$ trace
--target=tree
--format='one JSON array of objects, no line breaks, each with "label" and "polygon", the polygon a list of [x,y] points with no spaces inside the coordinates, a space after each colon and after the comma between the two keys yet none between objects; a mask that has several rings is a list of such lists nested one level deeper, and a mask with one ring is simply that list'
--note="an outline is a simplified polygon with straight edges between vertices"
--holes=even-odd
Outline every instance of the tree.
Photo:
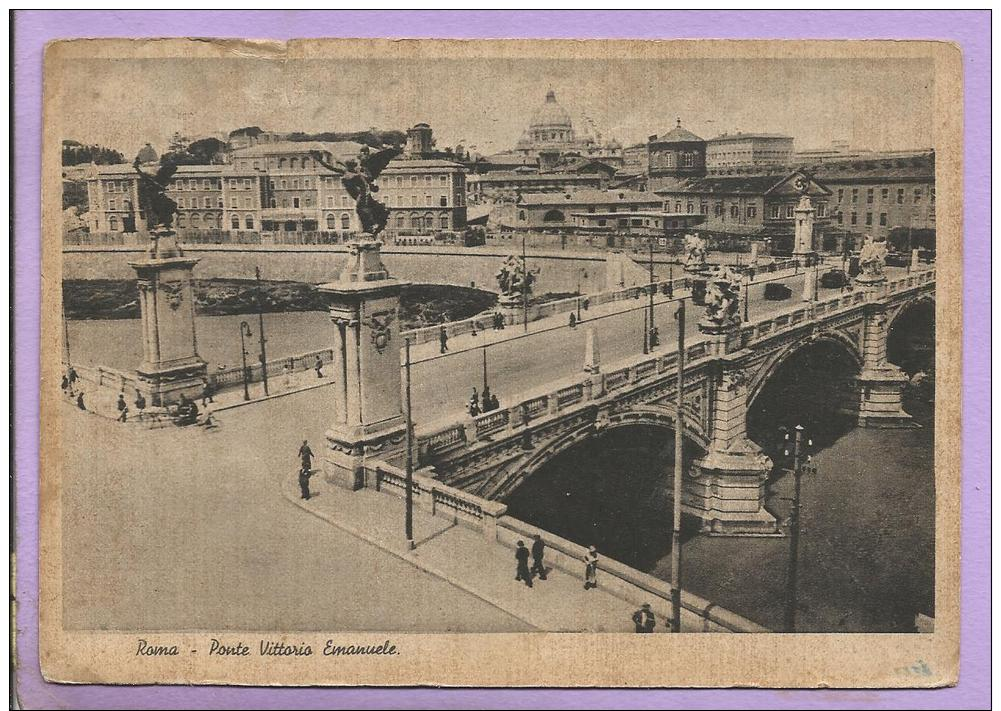
[{"label": "tree", "polygon": [[104,164],[118,164],[126,162],[122,154],[112,149],[97,145],[84,145],[74,140],[63,140],[62,145],[62,165],[69,166],[87,163]]}]

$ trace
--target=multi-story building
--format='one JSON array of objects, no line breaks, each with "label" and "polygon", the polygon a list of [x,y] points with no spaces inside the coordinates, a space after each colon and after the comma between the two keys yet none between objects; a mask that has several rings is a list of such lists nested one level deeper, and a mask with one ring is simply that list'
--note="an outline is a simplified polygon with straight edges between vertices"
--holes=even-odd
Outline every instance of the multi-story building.
[{"label": "multi-story building", "polygon": [[[242,171],[233,166],[211,165],[179,166],[171,181],[168,194],[177,203],[176,228],[180,230],[259,229],[262,190],[261,175],[252,171]],[[131,232],[144,230],[146,217],[139,209],[139,179],[132,166],[123,165],[96,166],[88,178],[88,194],[89,210],[86,217],[90,232]],[[155,173],[158,167],[154,165],[143,166],[144,172]]]},{"label": "multi-story building", "polygon": [[769,241],[773,252],[792,251],[795,227],[795,211],[803,190],[810,197],[815,211],[814,249],[834,250],[838,245],[831,245],[827,230],[831,216],[831,190],[819,181],[801,172],[786,172],[782,174],[744,176],[710,176],[680,180],[676,178],[672,184],[663,183],[657,194],[663,199],[665,212],[700,214],[706,218],[701,230],[718,237],[738,238],[744,241]]},{"label": "multi-story building", "polygon": [[391,234],[424,234],[442,231],[452,231],[464,228],[466,223],[466,179],[464,166],[455,162],[438,159],[401,159],[390,162],[383,172],[378,182],[380,186],[380,199],[389,207],[390,215],[387,231]]},{"label": "multi-story building", "polygon": [[682,127],[679,117],[676,127],[665,134],[650,136],[647,144],[648,160],[649,190],[655,191],[677,179],[705,175],[706,145],[705,140]]},{"label": "multi-story building", "polygon": [[601,172],[591,173],[541,173],[493,172],[484,174],[475,174],[467,176],[467,190],[470,204],[489,202],[515,201],[520,193],[557,192],[564,193],[568,191],[587,188],[599,190],[606,188],[609,178]]},{"label": "multi-story building", "polygon": [[889,238],[898,234],[900,241],[913,239],[917,233],[922,246],[932,248],[936,224],[935,201],[935,157],[933,151],[902,156],[820,163],[807,170],[832,190],[831,207],[833,223],[836,229],[855,234],[870,234],[878,238]]},{"label": "multi-story building", "polygon": [[732,134],[725,134],[706,141],[706,169],[709,174],[733,174],[757,172],[764,168],[788,165],[793,153],[794,138],[785,135],[764,133],[738,133]]},{"label": "multi-story building", "polygon": [[664,199],[651,193],[628,191],[578,190],[564,193],[534,193],[522,194],[516,203],[499,205],[491,214],[489,222],[503,228],[532,230],[547,229],[565,229],[574,227],[579,221],[574,218],[575,213],[587,214],[608,213],[633,213],[645,211],[660,211],[664,203]]},{"label": "multi-story building", "polygon": [[[354,202],[341,183],[340,175],[325,168],[316,156],[331,164],[357,158],[362,146],[354,143],[294,142],[259,143],[232,153],[230,165],[180,166],[171,181],[168,193],[178,204],[176,227],[181,232],[212,230],[298,233],[329,232],[343,235],[361,231]],[[387,230],[419,234],[462,229],[465,225],[466,201],[465,171],[462,165],[446,160],[401,159],[391,162],[377,181],[382,189],[378,196],[388,205],[391,215]],[[138,177],[130,165],[94,166],[88,178],[88,226],[91,232],[132,232],[146,229],[138,212]],[[144,166],[147,173],[156,173],[158,165]]]}]

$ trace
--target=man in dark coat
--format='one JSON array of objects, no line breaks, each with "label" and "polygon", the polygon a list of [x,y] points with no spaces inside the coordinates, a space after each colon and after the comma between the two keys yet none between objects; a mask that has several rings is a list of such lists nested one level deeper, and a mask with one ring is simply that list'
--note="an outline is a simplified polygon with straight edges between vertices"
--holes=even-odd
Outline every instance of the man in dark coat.
[{"label": "man in dark coat", "polygon": [[641,608],[634,613],[632,617],[635,627],[635,633],[652,633],[656,625],[656,620],[649,603],[644,603]]},{"label": "man in dark coat", "polygon": [[546,571],[544,563],[544,557],[545,545],[540,535],[535,533],[531,551],[533,562],[530,573],[537,574],[541,580],[546,580]]},{"label": "man in dark coat", "polygon": [[440,353],[443,354],[449,350],[447,344],[448,340],[448,336],[446,326],[442,325],[439,332],[440,349]]},{"label": "man in dark coat", "polygon": [[530,553],[523,541],[519,540],[517,546],[515,555],[517,563],[516,581],[524,581],[528,587],[532,587],[531,573],[528,565],[528,561]]},{"label": "man in dark coat", "polygon": [[312,469],[311,463],[312,463],[313,454],[308,444],[308,440],[304,440],[298,452],[298,455],[301,460],[301,468],[308,471]]},{"label": "man in dark coat", "polygon": [[305,500],[310,500],[309,480],[313,473],[308,469],[303,468],[299,471],[298,480],[301,492],[301,498]]}]

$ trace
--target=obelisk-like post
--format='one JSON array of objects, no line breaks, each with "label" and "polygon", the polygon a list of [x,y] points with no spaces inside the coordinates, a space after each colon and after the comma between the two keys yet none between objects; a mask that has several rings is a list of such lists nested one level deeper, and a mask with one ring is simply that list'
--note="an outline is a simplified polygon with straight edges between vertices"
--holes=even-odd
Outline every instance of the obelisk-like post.
[{"label": "obelisk-like post", "polygon": [[808,195],[804,193],[801,196],[798,204],[794,211],[795,215],[795,246],[793,252],[794,256],[801,257],[807,257],[814,254],[813,243],[813,237],[815,218],[815,211]]},{"label": "obelisk-like post", "polygon": [[136,369],[137,387],[154,407],[176,403],[182,395],[192,398],[202,394],[207,367],[197,351],[192,273],[198,259],[185,256],[177,243],[174,230],[160,229],[151,232],[152,242],[145,259],[129,262],[137,276],[143,340],[143,360]]}]

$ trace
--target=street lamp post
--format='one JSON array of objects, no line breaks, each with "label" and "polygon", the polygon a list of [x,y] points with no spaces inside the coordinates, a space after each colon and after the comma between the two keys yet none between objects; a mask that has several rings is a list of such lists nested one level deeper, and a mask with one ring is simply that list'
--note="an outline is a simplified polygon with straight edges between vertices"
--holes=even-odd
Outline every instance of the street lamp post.
[{"label": "street lamp post", "polygon": [[671,582],[672,617],[671,622],[671,633],[680,633],[681,603],[681,499],[683,468],[683,434],[684,430],[683,419],[684,392],[685,344],[685,301],[683,297],[679,302],[676,318],[678,323],[678,336],[676,396],[676,413],[674,455],[674,469],[672,515]]},{"label": "street lamp post", "polygon": [[255,275],[257,286],[257,303],[258,311],[260,351],[259,358],[261,364],[263,388],[265,396],[269,395],[266,352],[265,346],[266,342],[263,318],[263,295],[260,268],[255,266]]},{"label": "street lamp post", "polygon": [[408,550],[414,550],[413,519],[413,434],[411,388],[411,343],[408,335],[405,339],[405,403],[406,407],[405,418],[406,437],[405,490],[405,534]]},{"label": "street lamp post", "polygon": [[523,320],[523,331],[527,333],[528,325],[528,294],[529,274],[527,264],[527,256],[526,237],[523,236],[522,245],[523,273],[524,271],[522,292]]},{"label": "street lamp post", "polygon": [[744,322],[749,323],[749,287],[751,279],[750,274],[746,274],[744,280]]},{"label": "street lamp post", "polygon": [[[792,444],[792,473],[794,477],[794,493],[790,521],[790,542],[784,627],[785,632],[795,632],[796,622],[798,583],[798,553],[801,517],[801,478],[804,473],[816,473],[816,468],[809,464],[811,457],[804,453],[802,441],[804,428],[797,424]],[[786,432],[784,456],[789,456],[789,434]],[[807,439],[807,446],[812,446],[812,439]]]},{"label": "street lamp post", "polygon": [[655,312],[654,308],[655,292],[655,281],[653,265],[653,239],[650,237],[649,248],[649,334],[648,338],[649,346],[649,351],[652,352],[656,344],[654,339],[655,327]]},{"label": "street lamp post", "polygon": [[242,378],[244,394],[243,399],[249,401],[249,394],[248,377],[249,375],[247,363],[247,354],[245,337],[252,337],[252,333],[250,329],[249,324],[245,321],[241,321],[240,326],[241,349],[242,365]]}]

